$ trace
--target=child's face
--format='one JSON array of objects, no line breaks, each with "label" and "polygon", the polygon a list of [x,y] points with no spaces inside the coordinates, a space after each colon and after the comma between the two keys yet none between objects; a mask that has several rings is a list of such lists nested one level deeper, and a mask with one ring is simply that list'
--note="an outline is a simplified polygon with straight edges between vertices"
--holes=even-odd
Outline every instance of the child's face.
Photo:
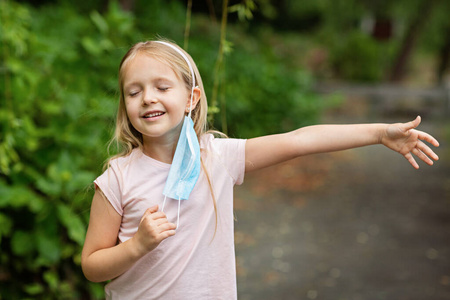
[{"label": "child's face", "polygon": [[177,141],[182,125],[182,121],[189,103],[190,95],[184,82],[176,76],[175,72],[167,65],[145,54],[140,53],[125,65],[124,71],[123,90],[125,103],[129,120],[136,130],[140,132],[143,136],[144,144],[156,138],[163,138],[169,141]]}]

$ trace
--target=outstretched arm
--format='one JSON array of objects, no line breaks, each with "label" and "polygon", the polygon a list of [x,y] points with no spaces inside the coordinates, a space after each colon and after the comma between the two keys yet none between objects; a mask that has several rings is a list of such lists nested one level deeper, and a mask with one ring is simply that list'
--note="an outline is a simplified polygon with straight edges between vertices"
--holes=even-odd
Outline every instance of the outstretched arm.
[{"label": "outstretched arm", "polygon": [[306,127],[287,133],[260,137],[248,140],[246,144],[246,172],[252,171],[279,163],[301,156],[317,153],[330,152],[376,144],[383,144],[393,150],[402,154],[411,164],[415,169],[419,167],[412,155],[412,153],[429,165],[433,164],[433,160],[437,160],[438,156],[422,141],[425,141],[437,147],[440,144],[431,135],[414,129],[420,124],[420,117],[417,117],[415,120],[407,123],[387,124],[367,124],[345,125],[319,125]]}]

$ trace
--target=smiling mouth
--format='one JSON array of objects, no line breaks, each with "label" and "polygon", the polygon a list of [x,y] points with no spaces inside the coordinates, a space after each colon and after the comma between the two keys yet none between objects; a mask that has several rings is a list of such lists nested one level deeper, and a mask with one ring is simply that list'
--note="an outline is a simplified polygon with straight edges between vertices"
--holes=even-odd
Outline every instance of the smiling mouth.
[{"label": "smiling mouth", "polygon": [[162,112],[155,112],[153,113],[149,113],[143,116],[143,118],[147,118],[146,119],[160,116],[166,113]]}]

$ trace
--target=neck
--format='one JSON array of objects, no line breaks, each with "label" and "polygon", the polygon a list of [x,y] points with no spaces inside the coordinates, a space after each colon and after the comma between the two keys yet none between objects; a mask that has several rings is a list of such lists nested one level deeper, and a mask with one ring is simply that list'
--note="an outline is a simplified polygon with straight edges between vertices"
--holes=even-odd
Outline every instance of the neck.
[{"label": "neck", "polygon": [[166,163],[171,164],[173,159],[174,154],[176,149],[178,137],[174,140],[170,141],[160,141],[152,139],[151,141],[144,141],[144,147],[143,151],[145,155],[149,156],[154,159]]}]

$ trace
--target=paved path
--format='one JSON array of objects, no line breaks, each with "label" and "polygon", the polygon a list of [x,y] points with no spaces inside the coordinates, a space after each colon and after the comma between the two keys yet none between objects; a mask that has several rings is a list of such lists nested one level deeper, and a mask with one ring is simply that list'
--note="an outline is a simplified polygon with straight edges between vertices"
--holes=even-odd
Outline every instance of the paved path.
[{"label": "paved path", "polygon": [[[450,144],[443,139],[450,134],[450,122],[441,116],[425,120],[421,128],[432,133],[441,141],[441,147],[437,152],[442,158],[433,168],[422,163],[420,170],[416,171],[400,156],[380,146],[372,146],[338,153],[319,155],[297,159],[287,164],[248,175],[244,184],[236,189],[236,251],[238,271],[238,292],[240,300],[255,299],[278,299],[369,300],[373,299],[400,300],[439,300],[450,299]],[[325,121],[350,123],[361,122],[361,112],[351,104],[354,114],[329,115]],[[394,116],[371,116],[380,121],[400,120]],[[277,181],[281,187],[276,187]]]}]

